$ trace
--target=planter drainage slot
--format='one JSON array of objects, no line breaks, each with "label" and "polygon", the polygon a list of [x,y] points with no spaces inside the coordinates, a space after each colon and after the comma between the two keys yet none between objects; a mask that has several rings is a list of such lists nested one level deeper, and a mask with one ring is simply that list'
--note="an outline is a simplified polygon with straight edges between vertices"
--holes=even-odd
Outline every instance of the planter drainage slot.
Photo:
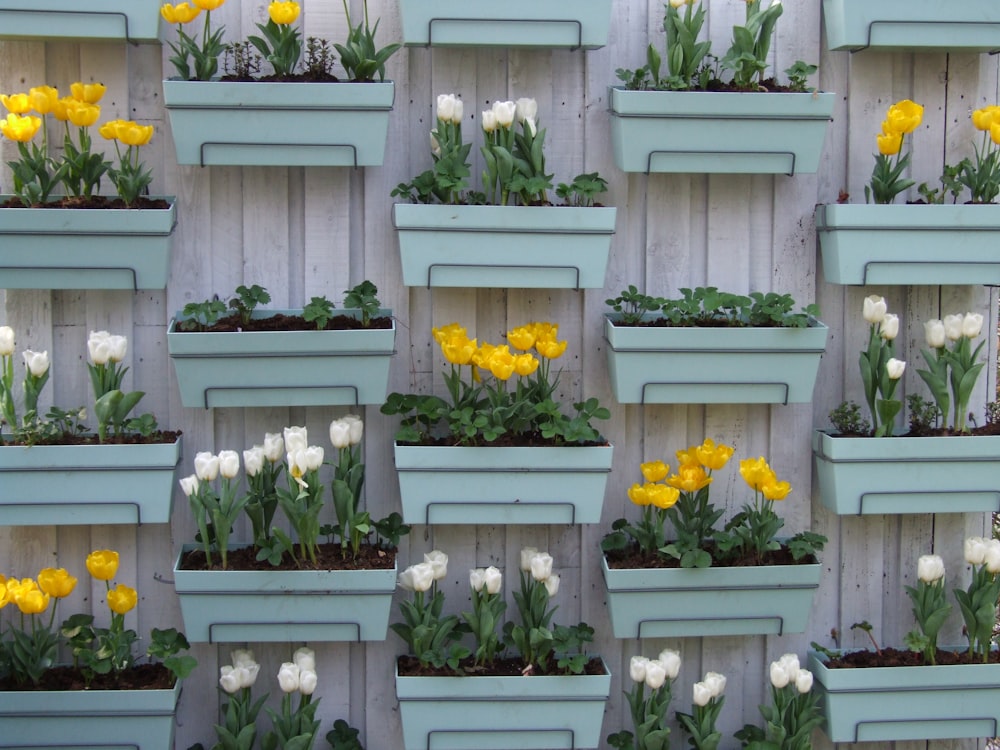
[{"label": "planter drainage slot", "polygon": [[[968,26],[973,28],[983,26],[995,27],[1000,34],[1000,21],[991,21],[983,20],[974,22],[968,21],[928,20],[913,19],[903,20],[897,19],[895,20],[873,20],[868,23],[866,45],[850,48],[849,52],[853,53],[865,50],[872,46],[872,37],[874,28],[880,25],[902,27],[914,26],[923,27],[947,27],[958,29]],[[1000,47],[989,51],[990,56],[1000,53]]]},{"label": "planter drainage slot", "polygon": [[[796,157],[795,152],[787,151],[738,151],[732,152],[724,151],[686,150],[655,150],[648,153],[645,174],[664,171],[679,172],[686,171],[677,168],[668,160],[677,157],[693,157],[690,172],[694,173],[698,172],[696,164],[700,157],[711,156],[721,156],[734,161],[747,161],[755,164],[764,159],[774,158],[774,162],[780,164],[779,158],[789,160],[788,169],[776,169],[771,171],[789,176],[795,175]],[[668,157],[667,165],[668,169],[654,169],[653,160],[659,156]]]},{"label": "planter drainage slot", "polygon": [[[576,43],[569,46],[569,50],[577,50],[583,47],[583,31],[582,22],[578,19],[523,19],[497,18],[467,18],[445,17],[435,17],[429,19],[427,27],[428,31],[428,42],[419,46],[428,47],[434,45],[433,31],[435,23],[445,25],[450,23],[459,24],[469,23],[475,26],[483,24],[495,24],[499,26],[511,24],[518,26],[526,24],[534,24],[567,25],[575,27]],[[453,44],[449,41],[436,42],[441,45]]]},{"label": "planter drainage slot", "polygon": [[[448,736],[459,740],[466,735],[476,735],[489,734],[496,738],[496,734],[505,735],[511,734],[524,736],[530,739],[536,735],[547,734],[568,736],[570,744],[564,746],[568,748],[577,748],[575,730],[570,728],[532,729],[521,729],[505,727],[500,728],[460,729],[430,729],[426,735],[426,750],[432,750],[433,746],[432,740],[434,735]],[[520,700],[512,697],[504,697],[502,701],[507,702]],[[496,698],[483,698],[478,700],[489,702],[493,702]],[[420,698],[407,698],[408,701],[419,702]],[[525,698],[526,701],[537,702],[538,698]],[[477,700],[469,698],[462,698],[462,702]],[[561,697],[559,701],[571,700]],[[435,698],[427,700],[440,701]],[[449,747],[457,746],[449,743]],[[593,700],[591,697],[586,700]]]},{"label": "planter drainage slot", "polygon": [[[314,149],[322,153],[336,149],[349,149],[352,156],[348,159],[333,159],[331,154],[329,160],[317,161],[317,163],[326,166],[351,166],[358,169],[357,147],[353,144],[326,143],[322,144],[310,143],[284,143],[280,144],[257,142],[241,142],[205,141],[200,144],[199,158],[201,167],[214,164],[227,165],[232,163],[221,158],[225,153],[227,147],[231,147],[238,151],[244,149],[258,149],[265,150],[277,159],[285,148],[304,149]],[[219,154],[219,161],[206,159],[206,148],[217,147]],[[273,165],[279,165],[283,162],[275,161]]]},{"label": "planter drainage slot", "polygon": [[[133,41],[129,32],[129,23],[127,14],[122,11],[106,11],[86,10],[82,11],[66,10],[58,10],[27,8],[12,10],[11,13],[22,13],[27,10],[34,14],[43,14],[57,16],[70,15],[86,17],[91,16],[116,17],[121,19],[125,30],[125,38],[127,42],[138,45],[138,41]],[[0,20],[2,20],[5,11],[0,10]]]},{"label": "planter drainage slot", "polygon": [[[854,743],[868,741],[866,737],[862,736],[862,730],[866,725],[875,728],[886,726],[897,726],[909,728],[914,728],[924,724],[939,725],[946,725],[950,723],[960,725],[965,729],[969,729],[969,722],[982,722],[983,729],[980,736],[987,737],[996,737],[998,729],[998,723],[995,717],[945,717],[941,718],[920,718],[865,720],[856,722],[854,726]],[[962,690],[967,689],[963,686],[958,688],[939,687],[934,690],[958,689]],[[904,692],[906,688],[894,688],[892,692]],[[884,689],[877,689],[870,692],[877,693],[885,693]],[[926,690],[926,688],[916,688],[915,691]],[[882,737],[875,737],[874,740],[880,740]],[[850,691],[856,693],[865,691]]]},{"label": "planter drainage slot", "polygon": [[[428,267],[426,286],[429,290],[432,286],[432,277],[435,269],[502,269],[508,271],[522,269],[526,271],[537,270],[567,271],[573,275],[574,281],[571,288],[579,292],[581,270],[578,265],[550,265],[546,264],[532,265],[509,264],[457,263],[431,263]],[[500,231],[518,231],[516,230],[496,230]],[[537,229],[530,232],[537,233]]]}]

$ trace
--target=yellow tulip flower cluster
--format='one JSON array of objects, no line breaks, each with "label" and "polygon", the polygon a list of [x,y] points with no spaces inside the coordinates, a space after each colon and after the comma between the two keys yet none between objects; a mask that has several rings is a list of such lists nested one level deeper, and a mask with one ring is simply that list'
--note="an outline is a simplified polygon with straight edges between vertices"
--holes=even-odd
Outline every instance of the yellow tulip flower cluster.
[{"label": "yellow tulip flower cluster", "polygon": [[[564,353],[568,342],[558,340],[558,325],[546,322],[535,322],[513,329],[506,334],[509,344],[497,345],[485,342],[480,345],[477,340],[468,338],[466,329],[457,323],[432,329],[432,335],[439,345],[446,360],[453,365],[472,365],[489,372],[499,380],[506,381],[515,374],[524,377],[535,373],[542,362],[527,350],[534,348],[539,357],[549,360],[557,358]],[[511,351],[511,347],[524,352],[519,354]]]},{"label": "yellow tulip flower cluster", "polygon": [[904,135],[913,133],[922,121],[924,107],[909,100],[903,100],[890,107],[882,124],[882,133],[877,136],[877,143],[880,154],[887,156],[897,155],[902,147]]},{"label": "yellow tulip flower cluster", "polygon": [[52,114],[55,119],[81,127],[89,127],[99,119],[101,108],[97,105],[107,88],[101,83],[86,84],[78,82],[71,84],[70,96],[59,97],[58,89],[50,86],[33,87],[26,93],[0,94],[0,101],[10,114],[6,119],[0,121],[0,131],[6,137],[17,142],[24,143],[31,141],[42,126],[44,115]]},{"label": "yellow tulip flower cluster", "polygon": [[0,574],[0,610],[9,604],[15,605],[22,614],[33,615],[45,612],[52,598],[64,598],[74,591],[77,580],[64,569],[44,568],[39,572],[37,579],[25,578],[21,579],[13,578],[8,579]]},{"label": "yellow tulip flower cluster", "polygon": [[106,140],[116,140],[128,146],[142,146],[148,144],[154,132],[154,126],[150,125],[143,126],[134,121],[118,119],[107,122],[100,127],[99,132]]},{"label": "yellow tulip flower cluster", "polygon": [[996,105],[992,105],[973,111],[971,118],[973,125],[977,130],[989,132],[991,139],[995,144],[1000,145],[1000,106]]},{"label": "yellow tulip flower cluster", "polygon": [[740,462],[740,472],[745,481],[756,493],[760,493],[766,500],[784,500],[791,491],[791,485],[786,481],[779,481],[775,473],[768,464],[764,457],[745,459]]}]

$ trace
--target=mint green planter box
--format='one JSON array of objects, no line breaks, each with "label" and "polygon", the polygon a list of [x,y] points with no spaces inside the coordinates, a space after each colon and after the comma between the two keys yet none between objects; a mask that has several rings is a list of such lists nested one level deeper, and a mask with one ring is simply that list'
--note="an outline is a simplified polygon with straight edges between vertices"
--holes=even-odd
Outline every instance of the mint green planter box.
[{"label": "mint green planter box", "polygon": [[493,4],[460,0],[399,0],[404,44],[408,46],[467,46],[600,48],[607,43],[612,4],[610,0],[579,0],[569,3],[558,0],[514,0],[501,4]]},{"label": "mint green planter box", "polygon": [[164,99],[176,149],[177,162],[182,165],[291,166],[379,166],[383,163],[389,116],[394,100],[393,82],[363,83],[235,82],[163,80]]},{"label": "mint green planter box", "polygon": [[602,556],[602,571],[608,595],[607,603],[616,639],[748,635],[778,635],[804,632],[821,573],[821,564],[784,565],[753,567],[714,567],[695,569],[611,569]]},{"label": "mint green planter box", "polygon": [[823,730],[833,742],[896,741],[994,737],[1000,730],[1000,664],[983,664],[845,669],[828,669],[822,655],[809,650],[808,665],[822,698],[826,724]]},{"label": "mint green planter box", "polygon": [[175,562],[173,574],[187,639],[193,643],[381,641],[386,639],[392,597],[396,584],[396,566],[387,570],[199,571],[181,569],[181,558],[194,547],[185,545]]},{"label": "mint green planter box", "polygon": [[0,446],[0,522],[4,525],[51,525],[158,524],[169,523],[177,468],[181,459],[181,437],[172,443],[133,445]]},{"label": "mint green planter box", "polygon": [[[173,196],[169,196],[170,209],[88,209],[0,208],[0,289],[164,289],[167,283],[172,236],[177,223],[177,211]],[[13,196],[0,195],[0,204]]]},{"label": "mint green planter box", "polygon": [[1000,237],[1000,205],[869,205],[832,204],[818,206],[815,215],[825,280],[830,283],[850,285],[882,284],[899,285],[939,285],[1000,284],[1000,254],[996,250]]},{"label": "mint green planter box", "polygon": [[[605,314],[606,355],[612,391],[618,403],[805,403],[811,401],[820,360],[825,349],[828,327],[817,321],[809,328],[733,328],[620,326],[621,314]],[[647,319],[656,318],[657,314],[646,314]]]},{"label": "mint green planter box", "polygon": [[974,512],[1000,512],[1000,436],[900,437],[883,438],[837,437],[817,429],[813,435],[813,450],[821,500],[824,506],[839,515]]},{"label": "mint green planter box", "polygon": [[787,174],[817,172],[828,123],[832,115],[835,95],[831,93],[763,93],[628,91],[621,87],[611,87],[609,93],[611,117],[611,134],[615,164],[625,172]]},{"label": "mint green planter box", "polygon": [[1000,6],[993,0],[963,0],[959,2],[942,3],[933,0],[823,0],[823,13],[828,49],[855,51],[868,48],[878,49],[950,52],[995,52],[1000,49]]},{"label": "mint green planter box", "polygon": [[[176,373],[182,404],[187,407],[233,407],[355,405],[383,402],[386,396],[390,360],[394,352],[396,323],[389,329],[304,331],[230,332],[177,332],[176,325],[184,317],[179,312],[170,323],[167,334],[168,351]],[[302,309],[292,310],[258,310],[253,313],[256,318],[270,317],[278,313],[301,315]],[[335,313],[359,317],[359,311],[338,309]],[[380,310],[378,316],[392,316],[392,310]]]},{"label": "mint green planter box", "polygon": [[137,750],[173,750],[176,709],[182,686],[178,680],[173,689],[143,690],[9,691],[0,693],[0,741],[5,749],[26,750],[30,748],[133,748]]},{"label": "mint green planter box", "polygon": [[398,234],[404,284],[408,286],[496,288],[602,288],[616,222],[616,207],[519,206],[472,206],[397,204],[393,208],[393,222]]},{"label": "mint green planter box", "polygon": [[0,0],[0,39],[101,42],[160,42],[158,38],[161,0],[31,0],[19,2],[15,0]]},{"label": "mint green planter box", "polygon": [[422,677],[400,676],[397,669],[395,680],[403,734],[403,750],[466,750],[552,750],[564,748],[597,748],[600,742],[605,703],[610,693],[611,676],[605,664],[605,675],[593,675],[506,677],[479,676],[465,677]]},{"label": "mint green planter box", "polygon": [[599,523],[607,480],[612,464],[613,446],[542,447],[456,447],[420,446],[395,443],[395,464],[399,479],[403,520],[409,524],[562,524]]}]

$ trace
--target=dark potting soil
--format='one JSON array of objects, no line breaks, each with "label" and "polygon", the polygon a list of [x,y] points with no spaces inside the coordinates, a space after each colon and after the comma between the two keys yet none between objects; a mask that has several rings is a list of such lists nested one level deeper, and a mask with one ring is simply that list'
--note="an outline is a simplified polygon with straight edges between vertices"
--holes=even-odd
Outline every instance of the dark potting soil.
[{"label": "dark potting soil", "polygon": [[[643,553],[635,545],[624,550],[613,550],[605,554],[610,569],[680,569],[680,562],[675,558],[654,553]],[[763,566],[811,564],[817,561],[812,557],[796,561],[788,549],[784,546],[778,550],[770,551],[765,554],[762,561],[752,554],[730,561],[725,565],[718,565],[713,563],[713,567],[756,567]],[[703,548],[711,554],[713,550],[712,545],[704,545]]]},{"label": "dark potting soil", "polygon": [[[132,207],[127,206],[122,199],[115,197],[91,196],[89,197],[66,197],[40,204],[32,207],[44,209],[50,208],[63,209],[69,208],[76,209],[168,209],[171,204],[163,199],[152,199],[144,197],[139,197]],[[16,198],[11,198],[0,204],[0,208],[24,208],[23,202]]]},{"label": "dark potting soil", "polygon": [[[496,659],[492,666],[476,667],[474,657],[470,656],[460,662],[458,671],[446,666],[438,668],[429,666],[422,666],[416,657],[404,654],[397,659],[398,673],[402,676],[430,676],[447,677],[470,676],[559,676],[571,674],[554,666],[549,672],[543,672],[533,669],[525,673],[525,662],[519,657]],[[589,660],[584,669],[585,675],[605,675],[605,669],[601,659],[594,657]]]},{"label": "dark potting soil", "polygon": [[[256,550],[251,546],[229,549],[227,556],[227,570],[258,571],[278,570],[283,571],[310,570],[384,570],[393,568],[396,554],[395,550],[386,550],[368,545],[361,546],[357,559],[342,555],[340,543],[318,544],[317,553],[317,562],[315,566],[307,560],[301,560],[298,566],[287,554],[278,566],[273,566],[266,560],[256,560]],[[222,571],[221,559],[217,552],[212,552],[212,566],[207,565],[204,551],[200,549],[188,551],[181,560],[180,567],[184,570],[205,570]]]},{"label": "dark potting soil", "polygon": [[[229,332],[252,331],[256,332],[277,331],[314,331],[318,329],[315,322],[306,321],[302,316],[279,314],[271,316],[251,319],[245,327],[236,313],[221,318],[214,324],[205,328],[205,332]],[[329,320],[324,330],[365,330],[359,319],[348,315],[336,315]],[[372,317],[368,329],[377,329],[386,330],[392,328],[392,317]],[[177,325],[176,332],[186,332]]]},{"label": "dark potting soil", "polygon": [[[891,648],[884,648],[879,651],[851,651],[826,661],[825,665],[831,669],[841,669],[886,667],[928,666],[922,653]],[[979,657],[970,657],[967,650],[958,651],[938,650],[936,654],[937,665],[964,665],[982,663]],[[990,663],[995,664],[1000,663],[1000,652],[992,651],[990,655]]]},{"label": "dark potting soil", "polygon": [[[157,431],[147,436],[136,433],[120,435],[108,435],[102,442],[96,434],[65,434],[57,439],[49,440],[39,440],[33,445],[46,445],[50,446],[61,445],[134,445],[173,444],[181,435],[182,431]],[[19,446],[25,444],[11,440],[7,445]]]},{"label": "dark potting soil", "polygon": [[61,666],[53,667],[45,671],[38,686],[31,684],[21,685],[15,684],[12,679],[0,680],[0,691],[41,691],[106,690],[171,689],[174,685],[174,675],[160,663],[137,665],[118,676],[113,674],[95,675],[88,686],[80,670],[70,666]]},{"label": "dark potting soil", "polygon": [[[557,442],[545,437],[537,431],[518,433],[505,433],[499,436],[494,441],[477,440],[461,443],[454,436],[428,437],[421,442],[412,445],[444,447],[567,447],[567,444]],[[599,447],[608,445],[607,441],[590,441],[586,442],[574,443],[568,447]]]}]

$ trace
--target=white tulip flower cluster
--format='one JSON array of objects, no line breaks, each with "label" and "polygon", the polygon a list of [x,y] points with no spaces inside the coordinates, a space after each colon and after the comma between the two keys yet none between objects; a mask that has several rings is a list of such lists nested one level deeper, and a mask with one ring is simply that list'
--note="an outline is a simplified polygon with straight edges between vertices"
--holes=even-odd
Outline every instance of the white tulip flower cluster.
[{"label": "white tulip flower cluster", "polygon": [[263,468],[265,460],[273,464],[281,460],[284,453],[284,441],[281,433],[265,433],[264,445],[255,445],[251,448],[243,451],[244,468],[248,477],[256,477]]},{"label": "white tulip flower cluster", "polygon": [[962,338],[973,339],[980,335],[984,321],[984,315],[976,313],[969,312],[964,315],[960,314],[947,315],[943,319],[934,319],[924,323],[926,342],[931,348],[940,349],[946,345],[946,340],[957,341]]},{"label": "white tulip flower cluster", "polygon": [[707,705],[713,699],[722,696],[726,685],[727,680],[725,676],[719,673],[713,672],[707,672],[700,683],[698,682],[693,685],[693,702],[696,706],[703,707]]},{"label": "white tulip flower cluster", "polygon": [[490,566],[487,568],[479,568],[470,570],[470,585],[473,590],[477,592],[485,591],[489,594],[494,595],[499,593],[502,588],[502,575],[499,569],[494,566]]},{"label": "white tulip flower cluster", "polygon": [[444,579],[447,574],[448,555],[440,550],[434,550],[424,554],[424,562],[412,565],[400,573],[398,577],[398,585],[406,591],[424,592],[430,590],[435,581]]},{"label": "white tulip flower cluster", "polygon": [[303,696],[311,696],[314,692],[318,682],[318,676],[316,671],[314,651],[304,647],[294,651],[292,662],[286,662],[281,665],[277,677],[281,690],[285,693],[299,692]]},{"label": "white tulip flower cluster", "polygon": [[231,665],[221,666],[220,671],[220,686],[228,694],[232,695],[244,689],[252,687],[255,683],[261,666],[256,661],[252,650],[237,649],[231,652]]},{"label": "white tulip flower cluster", "polygon": [[127,350],[127,340],[125,336],[111,334],[106,331],[91,331],[87,342],[89,355],[93,364],[98,365],[103,365],[109,362],[118,363],[124,360]]},{"label": "white tulip flower cluster", "polygon": [[813,683],[813,674],[800,666],[797,655],[788,653],[784,655],[777,661],[770,664],[770,681],[775,688],[780,689],[792,684],[801,695],[807,693],[811,690]]},{"label": "white tulip flower cluster", "polygon": [[[651,659],[641,656],[633,656],[630,661],[630,677],[636,683],[644,683],[653,690],[659,689],[668,680],[674,680],[678,676],[681,664],[680,654],[670,649],[666,649],[659,654],[658,659]],[[725,681],[723,677],[723,687]]]},{"label": "white tulip flower cluster", "polygon": [[[886,341],[893,341],[898,337],[900,323],[898,315],[887,312],[887,303],[883,297],[876,295],[871,295],[865,298],[863,305],[863,316],[866,321],[879,327],[879,336]],[[906,362],[895,358],[890,358],[886,363],[886,371],[889,378],[893,380],[899,380],[905,372]]]},{"label": "white tulip flower cluster", "polygon": [[544,584],[550,598],[555,596],[559,590],[560,576],[552,572],[553,558],[546,552],[539,552],[535,547],[526,547],[521,550],[520,557],[520,569],[525,572],[529,572],[534,580]]},{"label": "white tulip flower cluster", "polygon": [[970,564],[976,566],[986,565],[987,571],[995,574],[1000,572],[1000,539],[979,537],[970,537],[965,540],[964,551],[965,560]]},{"label": "white tulip flower cluster", "polygon": [[330,442],[335,449],[348,448],[360,444],[363,434],[363,422],[359,416],[351,414],[332,421],[329,427]]}]

